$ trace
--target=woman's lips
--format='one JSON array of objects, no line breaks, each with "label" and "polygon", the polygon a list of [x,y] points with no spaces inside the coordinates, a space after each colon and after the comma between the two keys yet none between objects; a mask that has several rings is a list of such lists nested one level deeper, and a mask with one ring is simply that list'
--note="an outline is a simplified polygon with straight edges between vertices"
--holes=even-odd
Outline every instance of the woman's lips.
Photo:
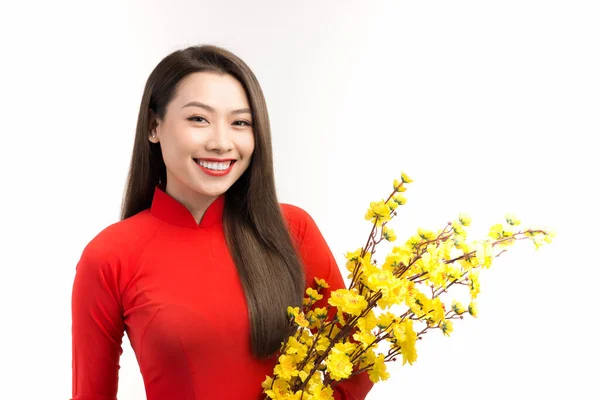
[{"label": "woman's lips", "polygon": [[196,160],[195,160],[197,165],[202,171],[208,175],[213,176],[224,176],[228,174],[232,169],[232,168],[236,161],[234,160],[233,160],[228,168],[224,170],[215,170],[207,168],[199,164],[200,163]]}]

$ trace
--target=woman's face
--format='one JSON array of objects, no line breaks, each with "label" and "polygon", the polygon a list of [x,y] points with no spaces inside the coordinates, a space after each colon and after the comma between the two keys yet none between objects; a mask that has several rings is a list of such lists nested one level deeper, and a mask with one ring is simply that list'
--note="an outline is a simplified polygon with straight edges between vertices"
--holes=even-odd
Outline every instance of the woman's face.
[{"label": "woman's face", "polygon": [[167,179],[166,192],[180,201],[195,203],[200,195],[211,200],[227,191],[237,180],[249,166],[254,149],[254,138],[250,108],[243,86],[231,75],[222,75],[210,72],[197,72],[186,76],[180,83],[175,96],[168,105],[164,119],[158,120],[156,128],[152,132],[156,133],[155,137],[150,136],[148,140],[160,144],[166,168]]}]

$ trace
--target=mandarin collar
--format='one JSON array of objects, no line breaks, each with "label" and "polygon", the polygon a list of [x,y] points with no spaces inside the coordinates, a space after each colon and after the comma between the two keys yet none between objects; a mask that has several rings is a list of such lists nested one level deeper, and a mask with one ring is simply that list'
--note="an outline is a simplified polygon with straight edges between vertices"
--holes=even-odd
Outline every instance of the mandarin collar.
[{"label": "mandarin collar", "polygon": [[156,185],[151,206],[151,213],[156,217],[164,221],[174,225],[195,229],[206,228],[222,223],[222,218],[224,207],[224,198],[225,194],[222,194],[211,203],[203,216],[199,224],[197,224],[195,219],[190,211],[184,205],[167,193],[158,185]]}]

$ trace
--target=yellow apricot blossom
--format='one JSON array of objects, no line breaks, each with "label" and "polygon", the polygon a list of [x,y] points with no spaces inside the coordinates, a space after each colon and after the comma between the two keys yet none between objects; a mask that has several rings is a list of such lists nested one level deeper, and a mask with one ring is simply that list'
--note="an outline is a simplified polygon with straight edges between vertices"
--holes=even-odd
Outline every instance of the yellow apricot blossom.
[{"label": "yellow apricot blossom", "polygon": [[464,313],[466,310],[463,305],[459,302],[455,300],[453,300],[451,307],[451,308],[455,313],[459,315]]},{"label": "yellow apricot blossom", "polygon": [[279,400],[288,399],[290,394],[290,390],[288,382],[282,379],[276,379],[273,383],[272,388],[265,391],[269,398]]},{"label": "yellow apricot blossom", "polygon": [[491,266],[493,259],[492,244],[487,241],[483,243],[478,243],[476,246],[476,258],[479,264],[483,264],[487,269]]},{"label": "yellow apricot blossom", "polygon": [[[453,331],[453,320],[462,319],[467,312],[473,317],[479,316],[475,300],[480,292],[479,271],[490,267],[495,257],[493,250],[503,249],[517,242],[519,234],[531,239],[537,249],[545,243],[551,243],[555,233],[549,230],[530,229],[516,232],[521,222],[512,212],[505,215],[505,222],[491,226],[486,240],[467,242],[467,229],[471,224],[471,217],[463,212],[443,229],[431,230],[420,228],[402,244],[393,246],[392,251],[385,256],[378,253],[377,260],[385,259],[383,266],[374,259],[375,246],[383,240],[394,243],[398,236],[387,223],[398,213],[397,207],[406,203],[406,198],[401,194],[412,180],[403,171],[400,179],[394,179],[392,193],[383,200],[372,202],[364,217],[375,225],[365,247],[346,252],[346,268],[352,281],[351,287],[328,291],[320,291],[330,287],[326,280],[315,277],[316,287],[306,289],[306,298],[302,299],[303,307],[287,307],[288,318],[301,328],[285,340],[272,377],[267,376],[261,385],[269,399],[288,400],[334,400],[334,390],[323,382],[344,380],[351,376],[356,367],[367,372],[370,380],[375,383],[389,378],[385,360],[396,360],[396,355],[402,355],[402,364],[413,364],[417,359],[416,343],[420,334],[432,329],[440,329],[445,336],[450,336]],[[455,299],[450,305],[443,304],[442,297],[450,287],[455,288],[462,284],[468,288],[471,300],[467,307]],[[385,339],[391,346],[388,355],[376,353],[377,345]],[[315,308],[313,304],[327,296],[328,307]],[[393,306],[404,308],[398,314],[385,310]],[[376,307],[382,313],[376,315]],[[417,328],[413,323],[422,325]]]},{"label": "yellow apricot blossom", "polygon": [[379,315],[377,321],[377,326],[381,329],[385,329],[389,327],[398,317],[392,313],[390,312],[386,312]]},{"label": "yellow apricot blossom", "polygon": [[354,291],[351,291],[347,289],[338,289],[333,291],[328,299],[328,303],[333,306],[338,308],[340,311],[356,316],[360,315],[365,308],[366,308],[368,304],[364,297]]},{"label": "yellow apricot blossom", "polygon": [[385,240],[392,242],[396,240],[397,238],[393,230],[394,229],[389,228],[386,226],[384,226],[383,229],[382,234]]},{"label": "yellow apricot blossom", "polygon": [[471,316],[476,317],[478,312],[477,306],[475,302],[471,301],[468,307],[468,311]]},{"label": "yellow apricot blossom", "polygon": [[347,355],[347,356],[351,356],[357,347],[358,346],[354,343],[350,342],[339,342],[341,343],[336,343],[333,348]]},{"label": "yellow apricot blossom", "polygon": [[407,200],[404,196],[398,193],[392,197],[392,200],[399,205],[403,205],[406,204]]},{"label": "yellow apricot blossom", "polygon": [[378,338],[369,331],[360,331],[358,332],[353,334],[353,338],[360,343],[363,349],[365,349],[369,347],[374,348],[375,348],[379,345],[377,343],[373,344],[376,340]]},{"label": "yellow apricot blossom", "polygon": [[471,299],[473,299],[477,298],[477,297],[480,292],[479,271],[473,270],[471,270],[468,275],[469,288],[471,297]]},{"label": "yellow apricot blossom", "polygon": [[401,175],[401,179],[403,183],[410,183],[414,181],[404,173],[406,172],[402,172]]},{"label": "yellow apricot blossom", "polygon": [[333,390],[331,387],[327,386],[328,387],[323,387],[323,385],[318,385],[320,386],[315,386],[311,389],[312,397],[309,397],[309,400],[333,400],[334,398],[333,394]]},{"label": "yellow apricot blossom", "polygon": [[298,371],[296,368],[296,363],[292,357],[284,354],[278,358],[279,363],[275,366],[274,370],[274,374],[283,380],[288,381],[294,376],[298,376]]},{"label": "yellow apricot blossom", "polygon": [[366,220],[376,224],[376,226],[381,227],[383,223],[389,221],[391,218],[391,211],[388,205],[387,205],[382,201],[378,201],[376,202],[371,202],[370,207],[365,216]]},{"label": "yellow apricot blossom", "polygon": [[374,329],[377,325],[377,317],[372,309],[366,315],[358,319],[357,322],[356,326],[362,331],[369,332]]},{"label": "yellow apricot blossom", "polygon": [[311,300],[315,301],[319,300],[323,298],[323,295],[320,294],[315,290],[311,288],[307,288],[306,290],[306,294],[308,295]]},{"label": "yellow apricot blossom", "polygon": [[324,279],[320,279],[315,277],[314,279],[317,284],[319,288],[329,288],[329,285]]},{"label": "yellow apricot blossom", "polygon": [[515,226],[516,226],[520,225],[521,221],[512,213],[507,213],[506,215],[505,213],[505,218],[508,224]]},{"label": "yellow apricot blossom", "polygon": [[387,367],[384,362],[385,356],[381,353],[377,355],[374,361],[374,366],[373,364],[372,369],[368,370],[368,375],[370,379],[374,384],[380,381],[384,381],[388,379],[390,375],[387,371]]},{"label": "yellow apricot blossom", "polygon": [[328,371],[332,379],[338,381],[349,377],[352,372],[353,365],[349,357],[345,353],[334,348],[332,348],[329,356],[325,359],[325,363]]},{"label": "yellow apricot blossom", "polygon": [[459,215],[459,222],[464,226],[469,226],[471,222],[471,217],[467,214],[463,212],[462,211]]},{"label": "yellow apricot blossom", "polygon": [[449,336],[450,334],[453,330],[453,326],[452,321],[448,320],[445,320],[440,322],[440,328],[442,331],[444,335]]},{"label": "yellow apricot blossom", "polygon": [[417,360],[417,355],[415,346],[417,338],[417,335],[413,328],[413,320],[405,320],[394,325],[393,336],[393,346],[400,348],[403,359],[403,366],[407,361],[410,365]]},{"label": "yellow apricot blossom", "polygon": [[294,363],[298,363],[304,359],[308,351],[308,346],[304,344],[299,342],[294,336],[289,336],[286,351],[287,355],[291,356]]}]

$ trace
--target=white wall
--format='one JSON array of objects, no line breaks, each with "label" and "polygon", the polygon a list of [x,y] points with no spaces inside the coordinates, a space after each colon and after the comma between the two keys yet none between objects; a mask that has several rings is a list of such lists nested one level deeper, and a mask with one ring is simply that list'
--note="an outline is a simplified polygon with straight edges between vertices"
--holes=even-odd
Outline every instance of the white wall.
[{"label": "white wall", "polygon": [[[2,328],[0,399],[68,399],[71,388],[70,296],[76,263],[85,244],[104,227],[116,221],[131,151],[138,108],[145,80],[158,61],[172,51],[192,44],[215,43],[234,51],[252,67],[265,91],[271,117],[280,201],[301,205],[314,216],[341,265],[344,252],[363,245],[370,227],[363,217],[369,202],[386,195],[403,169],[415,180],[407,192],[408,202],[393,225],[403,240],[420,226],[436,230],[463,210],[473,217],[475,239],[511,210],[526,223],[557,230],[556,242],[537,251],[525,241],[501,256],[483,277],[479,319],[460,321],[449,339],[434,331],[419,344],[419,358],[414,367],[391,365],[392,379],[376,385],[368,399],[460,399],[591,398],[598,393],[592,382],[598,374],[598,257],[594,238],[598,225],[598,136],[600,132],[600,7],[596,1],[546,1],[298,2],[118,1],[86,2],[46,1],[2,4],[0,82],[1,147],[0,298]],[[119,399],[144,399],[143,383],[132,351],[125,337]]]}]

